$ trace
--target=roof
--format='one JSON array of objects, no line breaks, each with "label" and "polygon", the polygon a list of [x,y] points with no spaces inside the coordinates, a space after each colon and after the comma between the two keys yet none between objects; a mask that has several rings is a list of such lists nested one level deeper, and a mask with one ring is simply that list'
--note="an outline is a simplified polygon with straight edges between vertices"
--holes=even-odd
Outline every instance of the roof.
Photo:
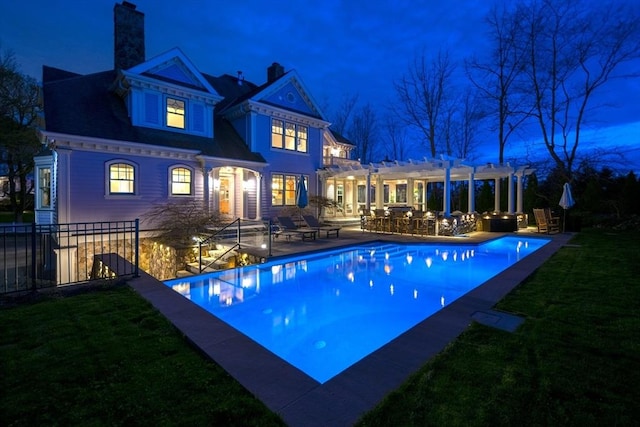
[{"label": "roof", "polygon": [[[266,163],[261,154],[252,152],[227,120],[217,118],[214,124],[214,139],[165,130],[131,125],[125,102],[110,89],[117,78],[117,72],[113,70],[85,75],[81,75],[45,66],[43,70],[43,89],[45,129],[52,132],[169,147],[196,150],[207,156]],[[227,78],[223,77],[214,79],[221,96],[232,92]]]},{"label": "roof", "polygon": [[348,145],[356,145],[349,140],[341,134],[331,129],[329,129],[331,133],[337,142]]}]

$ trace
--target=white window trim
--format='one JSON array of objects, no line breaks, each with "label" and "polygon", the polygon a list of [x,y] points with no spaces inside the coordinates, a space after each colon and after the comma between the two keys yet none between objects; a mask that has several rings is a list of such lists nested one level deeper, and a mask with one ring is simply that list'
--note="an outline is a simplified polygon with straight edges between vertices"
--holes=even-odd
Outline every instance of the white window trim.
[{"label": "white window trim", "polygon": [[[177,164],[169,167],[168,170],[168,197],[173,198],[193,198],[195,195],[195,188],[194,184],[195,177],[195,173],[193,168],[189,166],[182,164]],[[190,194],[173,194],[173,171],[179,168],[187,169],[191,173],[190,189]]]},{"label": "white window trim", "polygon": [[[110,199],[133,199],[140,198],[139,191],[139,184],[140,176],[138,164],[129,160],[123,159],[114,159],[109,161],[105,162],[105,171],[104,175],[105,179],[105,198]],[[133,193],[110,193],[110,186],[111,182],[110,175],[110,167],[115,164],[125,164],[133,167],[134,172],[133,185]]]}]

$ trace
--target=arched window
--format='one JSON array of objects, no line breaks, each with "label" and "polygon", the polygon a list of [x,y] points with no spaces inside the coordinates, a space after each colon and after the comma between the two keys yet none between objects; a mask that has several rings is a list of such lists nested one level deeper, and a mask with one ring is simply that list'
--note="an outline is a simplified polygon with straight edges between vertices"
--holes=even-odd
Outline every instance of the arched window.
[{"label": "arched window", "polygon": [[170,195],[192,195],[192,172],[190,169],[183,167],[175,167],[170,169]]},{"label": "arched window", "polygon": [[135,194],[135,178],[136,180],[135,167],[131,164],[120,162],[113,162],[108,165],[108,176],[109,194],[115,195],[120,194]]}]

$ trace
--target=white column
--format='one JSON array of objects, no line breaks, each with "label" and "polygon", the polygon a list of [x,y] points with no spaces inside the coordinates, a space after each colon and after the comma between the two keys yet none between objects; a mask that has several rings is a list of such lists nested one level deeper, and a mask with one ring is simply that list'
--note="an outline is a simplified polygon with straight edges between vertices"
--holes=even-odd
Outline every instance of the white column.
[{"label": "white column", "polygon": [[500,178],[497,178],[493,181],[495,181],[495,188],[494,207],[494,211],[496,212],[500,212]]},{"label": "white column", "polygon": [[511,172],[508,176],[508,213],[513,215],[514,211],[514,184],[513,175]]},{"label": "white column", "polygon": [[517,176],[516,174],[517,184],[517,198],[516,196],[517,202],[517,213],[523,213],[523,176],[522,174],[518,174]]},{"label": "white column", "polygon": [[383,179],[381,174],[378,174],[376,178],[376,198],[375,205],[376,209],[380,209],[384,208],[384,192]]},{"label": "white column", "polygon": [[412,178],[408,178],[407,181],[407,205],[412,208],[416,207],[415,206],[414,187],[414,179]]},{"label": "white column", "polygon": [[370,212],[371,208],[370,192],[371,186],[371,173],[369,172],[366,177],[365,199],[365,212],[368,213]]},{"label": "white column", "polygon": [[213,197],[211,201],[211,211],[220,211],[220,168],[213,168],[211,173],[213,180]]},{"label": "white column", "polygon": [[261,202],[262,186],[261,188],[262,182],[262,174],[254,171],[256,190],[256,220],[260,220],[262,217]]},{"label": "white column", "polygon": [[202,171],[203,187],[203,202],[206,212],[210,214],[211,213],[210,198],[209,174],[209,169],[204,165],[201,170]]},{"label": "white column", "polygon": [[443,213],[445,217],[448,217],[450,213],[450,194],[451,190],[450,175],[450,165],[445,168],[444,184],[443,205]]},{"label": "white column", "polygon": [[475,193],[474,174],[472,171],[469,175],[468,201],[468,213],[471,213],[475,211]]}]

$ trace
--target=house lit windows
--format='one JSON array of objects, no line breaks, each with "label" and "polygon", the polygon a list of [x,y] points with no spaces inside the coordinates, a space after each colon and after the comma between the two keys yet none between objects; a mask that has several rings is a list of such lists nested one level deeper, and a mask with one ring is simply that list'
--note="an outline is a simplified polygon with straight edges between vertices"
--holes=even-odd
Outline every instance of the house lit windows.
[{"label": "house lit windows", "polygon": [[272,119],[272,139],[271,146],[274,148],[283,148],[283,127],[284,123],[280,120]]},{"label": "house lit windows", "polygon": [[177,99],[166,97],[166,120],[167,126],[181,129],[185,129],[185,102]]},{"label": "house lit windows", "polygon": [[298,125],[297,128],[297,139],[298,137],[297,151],[303,152],[307,152],[307,147],[308,129],[306,126]]},{"label": "house lit windows", "polygon": [[39,208],[51,208],[51,168],[44,167],[38,169],[39,191]]},{"label": "house lit windows", "polygon": [[124,163],[113,163],[109,165],[109,194],[135,194],[135,169],[132,165]]},{"label": "house lit windows", "polygon": [[272,206],[282,206],[287,205],[291,206],[295,205],[296,201],[295,193],[296,189],[297,176],[295,175],[273,174],[271,187],[272,189]]},{"label": "house lit windows", "polygon": [[296,129],[295,124],[291,123],[286,123],[285,126],[285,149],[290,150],[295,150],[296,146],[295,141],[296,133]]},{"label": "house lit windows", "polygon": [[308,127],[289,122],[287,122],[277,119],[272,119],[271,142],[272,148],[277,148],[306,153],[308,149],[307,147],[308,137]]},{"label": "house lit windows", "polygon": [[171,169],[170,177],[171,175],[170,189],[171,195],[192,195],[192,174],[191,170],[183,167],[176,167]]}]

